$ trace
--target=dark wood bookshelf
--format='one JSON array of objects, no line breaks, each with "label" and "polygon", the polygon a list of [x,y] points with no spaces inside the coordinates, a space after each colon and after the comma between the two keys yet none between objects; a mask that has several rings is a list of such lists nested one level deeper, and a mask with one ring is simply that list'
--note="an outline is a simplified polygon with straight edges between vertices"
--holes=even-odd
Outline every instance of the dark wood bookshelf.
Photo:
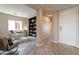
[{"label": "dark wood bookshelf", "polygon": [[33,17],[29,19],[29,36],[33,36],[36,37],[36,17]]}]

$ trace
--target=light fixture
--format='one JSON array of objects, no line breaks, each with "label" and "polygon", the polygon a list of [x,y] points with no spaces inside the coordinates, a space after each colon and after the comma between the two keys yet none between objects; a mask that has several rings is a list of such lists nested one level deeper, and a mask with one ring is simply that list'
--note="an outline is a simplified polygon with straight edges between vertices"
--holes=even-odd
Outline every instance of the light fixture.
[{"label": "light fixture", "polygon": [[28,29],[28,28],[25,24],[24,29],[26,32]]},{"label": "light fixture", "polygon": [[44,18],[46,22],[49,22],[50,20],[48,16],[45,16]]},{"label": "light fixture", "polygon": [[52,14],[50,14],[46,16],[51,17],[52,17]]},{"label": "light fixture", "polygon": [[25,36],[27,36],[28,28],[25,24],[24,28]]}]

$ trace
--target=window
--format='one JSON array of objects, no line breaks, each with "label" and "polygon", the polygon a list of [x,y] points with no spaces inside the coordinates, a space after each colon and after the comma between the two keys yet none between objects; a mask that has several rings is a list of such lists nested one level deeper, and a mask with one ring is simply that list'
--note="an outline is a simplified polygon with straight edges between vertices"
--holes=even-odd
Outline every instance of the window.
[{"label": "window", "polygon": [[22,30],[22,22],[20,21],[16,21],[15,24],[15,29],[18,30]]},{"label": "window", "polygon": [[15,30],[15,21],[13,20],[9,20],[8,23],[8,30]]},{"label": "window", "polygon": [[22,30],[22,21],[18,21],[12,20],[8,20],[8,30]]}]

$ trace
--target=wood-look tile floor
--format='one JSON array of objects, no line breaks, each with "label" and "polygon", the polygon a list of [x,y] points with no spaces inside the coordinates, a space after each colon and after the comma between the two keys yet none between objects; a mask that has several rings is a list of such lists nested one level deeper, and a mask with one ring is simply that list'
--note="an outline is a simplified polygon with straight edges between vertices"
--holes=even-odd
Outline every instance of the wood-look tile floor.
[{"label": "wood-look tile floor", "polygon": [[35,41],[31,41],[29,42],[23,43],[19,45],[18,53],[15,54],[20,55],[79,55],[79,48],[74,47],[63,44],[58,44],[54,43],[50,44],[47,44],[47,42],[44,42],[42,46],[38,47],[36,45]]}]

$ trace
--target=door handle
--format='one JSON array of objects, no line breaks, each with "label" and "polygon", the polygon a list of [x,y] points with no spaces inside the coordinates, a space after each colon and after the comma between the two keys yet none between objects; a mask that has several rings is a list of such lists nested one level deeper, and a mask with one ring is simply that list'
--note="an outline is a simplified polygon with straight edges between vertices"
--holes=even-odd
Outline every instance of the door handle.
[{"label": "door handle", "polygon": [[62,31],[62,27],[59,27],[59,31]]}]

